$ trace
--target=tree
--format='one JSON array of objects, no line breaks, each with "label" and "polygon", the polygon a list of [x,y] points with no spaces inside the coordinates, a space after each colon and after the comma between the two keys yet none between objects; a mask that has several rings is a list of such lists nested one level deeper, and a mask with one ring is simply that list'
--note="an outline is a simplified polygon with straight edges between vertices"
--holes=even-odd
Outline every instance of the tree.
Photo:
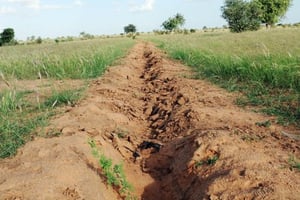
[{"label": "tree", "polygon": [[10,42],[13,40],[15,35],[14,34],[14,29],[10,28],[6,28],[6,30],[5,28],[1,34],[0,32],[1,40],[1,44],[9,43]]},{"label": "tree", "polygon": [[38,37],[36,40],[37,45],[38,44],[41,44],[43,41],[41,37]]},{"label": "tree", "polygon": [[79,35],[81,36],[79,37],[84,37],[86,34],[84,31],[82,33],[81,31]]},{"label": "tree", "polygon": [[261,22],[266,24],[267,27],[276,23],[284,16],[290,6],[292,2],[292,0],[254,0],[260,7],[262,11],[262,13]]},{"label": "tree", "polygon": [[126,34],[131,33],[135,33],[136,31],[137,30],[135,25],[131,24],[128,25],[124,27],[124,31]]},{"label": "tree", "polygon": [[233,32],[241,32],[251,30],[251,31],[260,29],[259,28],[261,23],[261,18],[262,14],[261,13],[260,4],[257,3],[257,1],[253,1],[235,0],[225,0],[225,5],[221,7],[222,13],[222,17],[227,21],[229,25],[229,29]]},{"label": "tree", "polygon": [[185,20],[184,16],[179,13],[178,13],[173,17],[171,17],[167,20],[162,23],[162,26],[165,30],[172,31],[179,28],[179,27],[184,25],[185,21]]}]

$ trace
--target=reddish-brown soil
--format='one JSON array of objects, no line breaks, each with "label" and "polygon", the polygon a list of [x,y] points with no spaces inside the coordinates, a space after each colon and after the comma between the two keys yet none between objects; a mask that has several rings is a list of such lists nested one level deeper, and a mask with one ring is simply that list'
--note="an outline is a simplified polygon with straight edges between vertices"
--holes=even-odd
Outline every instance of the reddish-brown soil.
[{"label": "reddish-brown soil", "polygon": [[[138,199],[153,200],[161,199],[165,200],[234,199],[300,199],[300,172],[292,168],[288,162],[291,156],[300,157],[300,142],[298,136],[290,134],[291,128],[277,126],[274,122],[270,127],[258,126],[256,122],[274,121],[274,119],[234,106],[235,94],[229,93],[205,81],[192,79],[192,73],[190,69],[166,58],[166,56],[149,43],[138,43],[122,61],[120,66],[110,67],[102,77],[92,82],[84,99],[75,106],[66,109],[64,113],[51,121],[51,126],[47,128],[57,130],[62,133],[59,137],[47,138],[36,138],[20,149],[14,158],[0,160],[0,199],[32,199],[101,200],[123,199],[118,192],[106,184],[96,159],[92,155],[88,140],[93,138],[101,152],[118,163],[123,163],[127,178],[133,185]],[[134,160],[133,152],[137,153],[141,156]],[[148,144],[140,145],[146,140]]]}]

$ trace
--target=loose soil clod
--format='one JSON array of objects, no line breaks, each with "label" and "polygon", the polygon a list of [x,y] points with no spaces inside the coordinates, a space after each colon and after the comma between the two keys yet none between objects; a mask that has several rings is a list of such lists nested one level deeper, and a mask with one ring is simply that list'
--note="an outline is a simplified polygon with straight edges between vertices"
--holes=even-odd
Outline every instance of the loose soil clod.
[{"label": "loose soil clod", "polygon": [[[112,67],[100,78],[92,82],[85,99],[51,122],[49,129],[62,130],[62,136],[47,139],[37,138],[20,149],[16,157],[0,161],[0,199],[87,199],[91,200],[106,199],[124,199],[114,188],[105,185],[99,166],[92,153],[88,143],[89,137],[93,139],[101,152],[116,163],[123,163],[126,176],[135,189],[134,195],[139,199],[152,200],[165,199],[179,200],[218,199],[300,199],[300,173],[290,169],[289,162],[290,155],[300,158],[299,140],[282,136],[282,132],[293,132],[293,127],[285,128],[275,125],[271,118],[244,110],[234,105],[234,94],[229,94],[205,81],[184,78],[193,75],[190,69],[166,58],[162,53],[149,43],[138,43],[126,58],[122,59],[122,65]],[[257,122],[271,122],[266,125],[257,126]]]}]

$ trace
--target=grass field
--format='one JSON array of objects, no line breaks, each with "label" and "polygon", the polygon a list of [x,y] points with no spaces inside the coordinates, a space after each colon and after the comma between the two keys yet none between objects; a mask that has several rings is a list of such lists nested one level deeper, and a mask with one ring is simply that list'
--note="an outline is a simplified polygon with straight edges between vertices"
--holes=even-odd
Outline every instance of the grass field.
[{"label": "grass field", "polygon": [[250,105],[259,107],[259,110],[271,115],[275,115],[279,116],[278,123],[283,124],[295,124],[300,125],[300,98],[299,94],[300,90],[300,29],[279,29],[261,30],[257,32],[248,32],[239,34],[235,34],[227,32],[210,32],[185,35],[166,35],[149,37],[145,38],[154,42],[163,49],[173,58],[177,59],[190,66],[197,72],[197,78],[205,78],[231,91],[239,91],[245,95],[237,99],[237,103],[242,106]]},{"label": "grass field", "polygon": [[[133,40],[125,38],[111,38],[107,39],[99,39],[50,44],[15,46],[1,47],[0,50],[0,159],[14,155],[18,148],[30,140],[34,130],[41,129],[47,125],[49,118],[58,112],[53,108],[62,105],[67,105],[71,106],[77,102],[82,96],[85,90],[86,84],[81,84],[70,87],[66,85],[55,86],[56,80],[67,81],[69,79],[82,79],[87,80],[98,77],[105,71],[106,67],[125,54],[130,47],[134,44]],[[32,80],[29,84],[37,84],[36,89],[24,89],[14,84],[17,80],[20,82],[24,81],[25,88],[29,82],[25,82],[27,80]],[[48,88],[45,92],[37,85],[43,80],[51,80],[42,86]],[[53,136],[57,135],[57,132],[52,132]],[[42,131],[36,134],[43,135]],[[7,83],[1,85],[1,81]]]},{"label": "grass field", "polygon": [[[185,35],[181,34],[167,35],[138,36],[142,39],[153,41],[173,58],[177,59],[190,66],[197,72],[196,78],[205,78],[231,91],[238,91],[242,94],[235,102],[241,106],[257,106],[257,110],[273,115],[278,116],[277,123],[286,125],[291,124],[300,125],[300,29],[290,29],[283,29],[261,30],[257,32],[249,32],[238,34],[226,32],[206,32]],[[50,117],[56,114],[55,107],[62,105],[73,105],[83,96],[86,85],[82,84],[77,87],[54,87],[44,94],[37,95],[37,91],[30,89],[20,89],[13,84],[14,80],[24,81],[29,80],[54,80],[62,80],[77,79],[88,80],[99,76],[105,71],[106,67],[125,54],[128,49],[134,45],[134,40],[126,38],[107,38],[59,43],[35,45],[25,45],[5,47],[0,47],[0,81],[7,83],[0,85],[0,158],[8,157],[14,155],[19,147],[31,138],[33,131],[38,128],[46,126]],[[55,137],[58,133],[52,132]]]},{"label": "grass field", "polygon": [[29,45],[4,47],[0,48],[0,72],[5,78],[10,79],[15,78],[19,80],[24,79],[50,78],[59,79],[64,79],[68,78],[71,79],[94,78],[101,75],[107,65],[111,64],[115,59],[123,55],[124,51],[133,45],[133,40],[122,38],[111,38],[109,39],[79,40],[80,41],[67,42],[56,44],[55,43],[51,44]]}]

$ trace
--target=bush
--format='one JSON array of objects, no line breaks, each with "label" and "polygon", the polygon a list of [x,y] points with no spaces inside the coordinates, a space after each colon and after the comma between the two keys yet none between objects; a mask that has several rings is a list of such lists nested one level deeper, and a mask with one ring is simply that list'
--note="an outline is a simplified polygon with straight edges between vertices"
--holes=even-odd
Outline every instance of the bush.
[{"label": "bush", "polygon": [[41,39],[43,38],[39,37],[36,39],[36,43],[39,44],[41,44],[43,40]]}]

